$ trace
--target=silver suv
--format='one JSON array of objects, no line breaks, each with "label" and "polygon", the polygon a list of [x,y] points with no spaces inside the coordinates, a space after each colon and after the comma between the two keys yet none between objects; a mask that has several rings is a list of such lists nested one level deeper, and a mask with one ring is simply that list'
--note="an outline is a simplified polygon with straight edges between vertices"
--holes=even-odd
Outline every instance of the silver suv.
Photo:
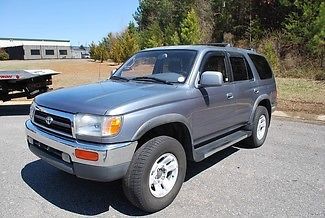
[{"label": "silver suv", "polygon": [[186,164],[188,160],[198,162],[223,149],[243,140],[248,147],[259,147],[264,143],[272,115],[276,105],[276,83],[267,59],[251,50],[240,49],[220,44],[213,45],[177,46],[148,49],[137,53],[122,65],[108,80],[92,84],[58,90],[43,94],[35,98],[30,110],[30,119],[26,123],[26,130],[29,149],[36,155],[53,166],[84,179],[100,181],[109,181],[123,179],[123,189],[130,202],[142,209],[149,212],[161,210],[172,202],[181,188],[186,172]]}]

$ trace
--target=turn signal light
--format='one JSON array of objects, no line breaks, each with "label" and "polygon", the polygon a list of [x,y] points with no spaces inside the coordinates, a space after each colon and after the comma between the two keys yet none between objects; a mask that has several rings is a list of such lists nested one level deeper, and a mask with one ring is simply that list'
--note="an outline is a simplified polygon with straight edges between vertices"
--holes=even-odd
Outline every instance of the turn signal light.
[{"label": "turn signal light", "polygon": [[121,117],[111,117],[105,121],[103,131],[104,135],[113,136],[117,135],[120,131],[122,125],[122,121]]},{"label": "turn signal light", "polygon": [[92,161],[97,161],[99,157],[98,158],[98,153],[94,152],[88,151],[77,149],[75,149],[75,156],[80,159]]}]

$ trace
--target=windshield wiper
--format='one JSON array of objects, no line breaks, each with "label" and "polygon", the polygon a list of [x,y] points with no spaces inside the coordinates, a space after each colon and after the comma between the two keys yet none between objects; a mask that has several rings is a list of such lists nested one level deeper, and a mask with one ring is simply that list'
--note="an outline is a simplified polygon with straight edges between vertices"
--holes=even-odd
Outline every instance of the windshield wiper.
[{"label": "windshield wiper", "polygon": [[153,77],[141,76],[143,77],[138,77],[132,78],[132,80],[139,81],[148,81],[161,83],[170,85],[174,84],[170,82],[165,80],[160,79]]},{"label": "windshield wiper", "polygon": [[129,79],[124,77],[118,76],[114,76],[114,75],[110,77],[110,79],[117,80],[129,81]]}]

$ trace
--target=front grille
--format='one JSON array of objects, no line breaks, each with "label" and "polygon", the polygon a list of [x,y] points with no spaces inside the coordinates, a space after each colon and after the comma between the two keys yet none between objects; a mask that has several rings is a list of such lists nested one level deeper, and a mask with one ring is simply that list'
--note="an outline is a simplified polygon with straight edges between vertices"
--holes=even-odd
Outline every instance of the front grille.
[{"label": "front grille", "polygon": [[[33,119],[36,124],[47,129],[47,130],[62,133],[66,135],[72,136],[72,128],[70,119],[58,116],[44,112],[39,110],[35,110],[34,119]],[[50,117],[53,119],[51,123],[49,125],[46,121],[46,120],[49,116]]]}]

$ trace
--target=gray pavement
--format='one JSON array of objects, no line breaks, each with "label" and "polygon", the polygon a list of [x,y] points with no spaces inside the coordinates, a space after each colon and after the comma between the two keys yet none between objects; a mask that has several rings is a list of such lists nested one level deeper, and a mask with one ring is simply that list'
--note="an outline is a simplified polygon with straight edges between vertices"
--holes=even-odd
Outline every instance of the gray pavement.
[{"label": "gray pavement", "polygon": [[[187,178],[176,200],[167,208],[150,216],[195,217],[234,216],[325,216],[325,125],[306,123],[274,118],[272,122],[266,142],[260,149],[248,149],[237,147],[231,147],[214,155],[202,162],[189,164]],[[100,183],[82,180],[60,171],[41,161],[30,152],[26,146],[24,130],[24,122],[27,118],[28,110],[28,105],[23,106],[0,106],[0,200],[0,217],[43,217],[52,216],[61,217],[84,216],[142,216],[146,214],[129,204],[123,195],[120,182]]]}]

